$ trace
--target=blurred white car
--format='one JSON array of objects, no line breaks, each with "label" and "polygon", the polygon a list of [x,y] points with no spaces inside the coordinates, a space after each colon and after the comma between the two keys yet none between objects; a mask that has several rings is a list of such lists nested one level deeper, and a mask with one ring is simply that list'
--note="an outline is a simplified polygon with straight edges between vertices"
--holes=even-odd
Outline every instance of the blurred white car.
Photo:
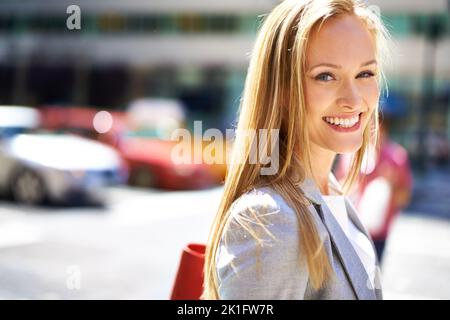
[{"label": "blurred white car", "polygon": [[34,132],[39,124],[39,114],[37,110],[28,107],[0,106],[0,192],[11,195],[17,201],[29,204],[40,204],[47,200],[54,202],[63,202],[85,198],[93,200],[102,200],[102,188],[107,185],[123,183],[127,178],[127,168],[117,152],[112,148],[101,143],[73,135],[68,135]]}]

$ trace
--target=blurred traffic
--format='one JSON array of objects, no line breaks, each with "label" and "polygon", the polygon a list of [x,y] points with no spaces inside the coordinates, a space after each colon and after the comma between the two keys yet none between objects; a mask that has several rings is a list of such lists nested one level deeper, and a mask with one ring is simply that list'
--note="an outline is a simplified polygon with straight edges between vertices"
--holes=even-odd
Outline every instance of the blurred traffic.
[{"label": "blurred traffic", "polygon": [[40,114],[38,110],[28,107],[0,106],[0,130],[1,134],[0,157],[0,185],[5,195],[10,196],[16,201],[32,205],[41,204],[45,201],[70,201],[77,197],[88,197],[92,200],[101,200],[101,188],[107,185],[122,183],[127,179],[127,171],[125,163],[114,149],[101,143],[85,139],[77,136],[46,132],[40,129]]},{"label": "blurred traffic", "polygon": [[[133,186],[150,187],[175,190],[184,189],[195,189],[209,187],[219,184],[223,181],[226,169],[226,164],[191,164],[174,164],[171,157],[174,146],[180,142],[171,139],[172,131],[185,127],[185,111],[183,105],[175,99],[148,98],[131,101],[124,111],[110,111],[100,110],[90,107],[62,107],[48,106],[41,109],[43,127],[50,130],[81,135],[109,145],[115,148],[127,165],[129,170],[128,183]],[[190,146],[194,149],[194,143]]]},{"label": "blurred traffic", "polygon": [[[223,181],[226,170],[226,164],[210,164],[200,163],[174,164],[171,157],[173,148],[178,142],[171,139],[171,133],[176,129],[181,128],[185,120],[183,107],[178,101],[166,99],[143,99],[132,102],[125,112],[111,112],[88,107],[78,107],[46,106],[38,109],[18,106],[0,106],[1,164],[0,184],[4,193],[16,201],[34,205],[41,204],[45,201],[66,202],[80,200],[86,197],[91,200],[101,200],[102,187],[127,183],[133,186],[159,188],[176,190],[205,188],[219,184]],[[196,144],[192,143],[190,147],[194,148]]]}]

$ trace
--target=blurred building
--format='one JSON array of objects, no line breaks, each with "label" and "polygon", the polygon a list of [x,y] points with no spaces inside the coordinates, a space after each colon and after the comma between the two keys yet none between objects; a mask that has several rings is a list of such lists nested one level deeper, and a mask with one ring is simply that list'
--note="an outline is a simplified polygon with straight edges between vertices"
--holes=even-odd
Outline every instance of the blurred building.
[{"label": "blurred building", "polygon": [[[420,1],[396,0],[392,1],[378,0],[370,0],[370,4],[379,6],[381,15],[392,36],[391,60],[387,70],[387,74],[389,89],[389,96],[385,99],[384,113],[392,117],[391,130],[392,137],[406,147],[410,153],[414,164],[421,154],[426,154],[426,161],[444,162],[448,164],[450,155],[450,98],[450,1],[442,0]],[[425,146],[421,150],[419,138],[422,134]]]},{"label": "blurred building", "polygon": [[[219,1],[197,0],[131,0],[127,1],[109,0],[80,0],[76,1],[54,0],[33,0],[23,1],[5,0],[0,3],[0,103],[15,103],[37,105],[54,103],[92,105],[121,108],[134,98],[146,96],[171,97],[179,98],[187,105],[189,114],[196,119],[210,119],[209,123],[218,127],[229,127],[238,106],[251,50],[257,29],[263,15],[276,5],[279,0],[235,0]],[[405,97],[407,110],[413,111],[421,94],[424,61],[428,58],[423,33],[424,23],[430,19],[440,19],[445,32],[436,47],[435,86],[436,94],[443,97],[436,121],[449,122],[448,99],[450,76],[450,21],[447,2],[443,0],[418,1],[406,0],[371,0],[370,4],[378,6],[393,35],[396,46],[392,67],[389,71],[390,89],[398,92]],[[66,26],[67,6],[77,4],[81,10],[81,30],[69,30]],[[408,122],[414,123],[415,119],[412,115]],[[447,117],[441,117],[444,110]]]},{"label": "blurred building", "polygon": [[[190,1],[181,0],[127,1],[38,1],[3,1],[0,5],[0,51],[1,85],[0,100],[4,103],[42,104],[47,103],[72,103],[115,107],[120,108],[135,98],[146,96],[175,97],[182,99],[193,116],[204,117],[227,114],[227,108],[238,103],[249,55],[257,28],[258,16],[269,10],[276,2],[272,0],[235,0],[220,2],[200,0]],[[77,4],[81,10],[81,30],[69,30],[66,26],[67,15],[66,10],[70,4]]]}]

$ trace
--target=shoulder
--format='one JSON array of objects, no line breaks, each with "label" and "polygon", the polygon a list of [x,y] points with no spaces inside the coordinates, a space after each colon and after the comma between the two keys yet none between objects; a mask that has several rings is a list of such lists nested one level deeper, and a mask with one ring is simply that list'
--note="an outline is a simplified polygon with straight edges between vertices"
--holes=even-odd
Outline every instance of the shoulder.
[{"label": "shoulder", "polygon": [[[216,258],[216,263],[219,282],[219,293],[222,299],[274,299],[286,297],[292,294],[301,297],[307,282],[308,271],[299,260],[300,250],[299,243],[298,220],[294,211],[287,204],[282,197],[271,188],[265,187],[255,189],[245,193],[235,200],[231,206],[227,223],[223,231]],[[292,284],[292,279],[297,279],[296,284]]]},{"label": "shoulder", "polygon": [[228,220],[228,224],[232,225],[237,223],[241,225],[246,222],[251,225],[268,228],[269,229],[278,229],[282,227],[290,229],[296,228],[297,217],[294,210],[290,207],[283,197],[272,188],[270,187],[262,187],[253,189],[243,194],[234,201],[231,206]]},{"label": "shoulder", "polygon": [[240,196],[235,200],[230,208],[232,212],[239,212],[244,211],[250,208],[266,212],[282,212],[288,211],[293,213],[292,209],[287,203],[282,195],[281,195],[271,187],[260,187],[258,188],[254,188],[246,192]]}]

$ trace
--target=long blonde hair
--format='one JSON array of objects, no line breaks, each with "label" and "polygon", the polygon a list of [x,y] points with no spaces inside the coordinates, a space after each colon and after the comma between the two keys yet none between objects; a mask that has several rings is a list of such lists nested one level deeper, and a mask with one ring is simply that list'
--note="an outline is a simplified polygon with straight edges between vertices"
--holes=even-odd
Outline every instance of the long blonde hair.
[{"label": "long blonde hair", "polygon": [[[253,188],[268,185],[281,195],[294,210],[298,218],[301,250],[307,262],[311,284],[315,288],[321,288],[326,280],[333,276],[333,270],[308,209],[309,202],[298,185],[311,171],[311,161],[309,141],[306,129],[306,116],[304,90],[302,81],[305,64],[305,54],[308,36],[315,25],[332,16],[345,13],[357,15],[365,22],[375,40],[379,61],[385,46],[387,34],[379,17],[357,0],[285,0],[279,4],[266,16],[260,29],[253,49],[240,108],[239,120],[230,163],[224,186],[224,193],[210,232],[205,257],[203,299],[220,299],[218,292],[218,281],[215,260],[223,230],[229,217],[231,205],[239,196]],[[279,171],[274,175],[261,175],[262,163],[250,164],[251,148],[256,137],[244,133],[246,130],[279,130]],[[373,145],[378,129],[378,112],[373,112],[371,123],[365,128],[362,146],[354,155],[351,167],[344,186],[346,190],[357,180],[364,153],[369,145]],[[261,148],[266,149],[270,146],[266,144]],[[380,79],[385,77],[381,71]]]}]

